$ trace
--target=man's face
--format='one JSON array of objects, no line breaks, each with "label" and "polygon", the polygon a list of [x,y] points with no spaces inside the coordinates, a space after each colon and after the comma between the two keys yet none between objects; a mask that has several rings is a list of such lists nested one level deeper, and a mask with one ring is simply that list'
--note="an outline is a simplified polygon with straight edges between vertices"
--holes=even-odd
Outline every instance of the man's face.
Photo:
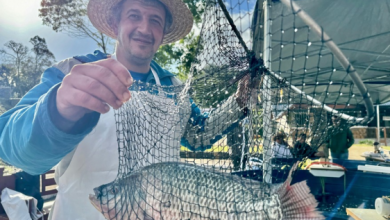
[{"label": "man's face", "polygon": [[306,138],[304,137],[300,137],[299,142],[301,143],[305,143]]},{"label": "man's face", "polygon": [[339,118],[332,117],[332,121],[334,126],[338,126],[340,121]]},{"label": "man's face", "polygon": [[126,58],[139,63],[150,62],[161,44],[164,36],[165,14],[164,8],[160,5],[143,3],[138,1],[129,0],[123,3],[122,11],[119,23],[114,26],[114,30],[117,36],[117,39],[119,44],[117,48]]}]

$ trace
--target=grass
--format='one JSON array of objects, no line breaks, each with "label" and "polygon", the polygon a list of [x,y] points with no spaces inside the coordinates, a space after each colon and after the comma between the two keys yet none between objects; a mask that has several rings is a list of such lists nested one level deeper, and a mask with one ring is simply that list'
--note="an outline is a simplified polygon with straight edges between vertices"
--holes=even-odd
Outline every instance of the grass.
[{"label": "grass", "polygon": [[20,171],[15,167],[11,166],[5,163],[1,160],[0,161],[0,167],[4,167],[4,175],[10,175],[14,173]]},{"label": "grass", "polygon": [[[203,152],[212,152],[219,153],[217,152],[228,153],[229,151],[229,146],[213,146],[212,148],[208,149],[205,151]],[[250,151],[250,153],[254,152],[258,152],[258,153],[262,152],[262,146],[261,146],[259,147],[257,148],[259,149],[255,149],[255,150],[251,148]],[[191,151],[187,148],[183,146],[182,145],[180,151],[185,152],[189,152]]]},{"label": "grass", "polygon": [[[374,148],[374,146],[373,145],[363,144],[355,144],[351,146],[356,147],[370,147]],[[382,148],[386,150],[390,150],[390,146],[381,146]]]},{"label": "grass", "polygon": [[[203,152],[210,152],[219,153],[217,152],[228,153],[229,151],[229,146],[218,146],[217,145]],[[354,149],[359,148],[369,148],[369,150],[373,149],[373,145],[371,145],[364,143],[358,143],[360,144],[355,144],[352,146]],[[250,148],[250,153],[256,152],[261,153],[262,151],[262,146],[259,147],[259,148],[254,151],[253,148]],[[191,151],[187,148],[183,146],[182,145],[180,150],[183,152],[189,152]],[[388,151],[390,151],[390,146],[382,146],[383,150]]]},{"label": "grass", "polygon": [[[213,146],[213,147],[203,152],[229,152],[229,147],[227,146]],[[192,151],[187,148],[183,146],[182,145],[180,151],[187,152],[189,152]]]}]

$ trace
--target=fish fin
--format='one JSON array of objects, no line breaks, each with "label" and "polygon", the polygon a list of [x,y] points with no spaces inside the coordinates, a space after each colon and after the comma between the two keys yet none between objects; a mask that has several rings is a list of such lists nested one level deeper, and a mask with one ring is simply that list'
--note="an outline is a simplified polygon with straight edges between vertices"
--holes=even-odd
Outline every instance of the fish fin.
[{"label": "fish fin", "polygon": [[281,209],[283,214],[283,219],[294,220],[320,220],[325,219],[323,215],[316,209],[318,203],[314,196],[310,193],[310,189],[307,185],[305,181],[300,182],[290,186],[292,179],[292,174],[296,171],[299,162],[297,162],[290,171],[287,180],[283,184],[277,191],[281,205]]}]

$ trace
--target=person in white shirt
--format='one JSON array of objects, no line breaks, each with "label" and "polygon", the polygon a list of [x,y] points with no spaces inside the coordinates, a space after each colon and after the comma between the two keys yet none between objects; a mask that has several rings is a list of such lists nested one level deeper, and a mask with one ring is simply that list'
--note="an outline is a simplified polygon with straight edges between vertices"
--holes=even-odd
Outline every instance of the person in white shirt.
[{"label": "person in white shirt", "polygon": [[273,138],[274,143],[272,145],[272,157],[275,158],[291,158],[294,156],[291,154],[290,147],[286,141],[284,140],[286,137],[286,135],[282,132],[278,132]]}]

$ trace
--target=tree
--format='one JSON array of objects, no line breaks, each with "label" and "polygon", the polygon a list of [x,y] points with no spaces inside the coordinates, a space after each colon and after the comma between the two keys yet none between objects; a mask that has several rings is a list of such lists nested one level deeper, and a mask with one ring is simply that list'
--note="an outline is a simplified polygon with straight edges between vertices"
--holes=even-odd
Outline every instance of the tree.
[{"label": "tree", "polygon": [[0,55],[2,55],[2,57],[7,67],[12,69],[7,77],[8,79],[9,84],[11,87],[15,87],[22,73],[23,66],[27,63],[27,58],[29,50],[28,47],[27,47],[20,43],[17,43],[12,40],[3,45],[8,49],[0,49]]},{"label": "tree", "polygon": [[11,87],[16,97],[21,97],[34,86],[39,83],[40,77],[44,70],[49,67],[55,62],[55,58],[51,51],[48,48],[45,39],[38,36],[36,36],[30,39],[32,46],[31,50],[22,44],[10,41],[5,44],[5,49],[0,49],[0,54],[3,61],[0,71],[0,76],[3,84]]},{"label": "tree", "polygon": [[109,37],[98,31],[90,22],[87,16],[87,6],[88,0],[41,0],[41,7],[39,10],[39,16],[42,18],[43,24],[53,28],[53,30],[57,32],[66,32],[69,36],[77,38],[89,38],[95,41],[99,47],[103,50],[104,53],[107,53],[107,46],[113,41]]},{"label": "tree", "polygon": [[10,76],[12,69],[2,64],[1,63],[0,70],[0,86],[9,87],[10,87],[9,81],[8,80],[8,76]]},{"label": "tree", "polygon": [[[154,60],[158,62],[162,67],[167,69],[177,74],[180,79],[184,81],[188,76],[190,72],[191,65],[195,60],[196,54],[198,47],[199,37],[194,30],[192,32],[182,39],[180,41],[162,46],[159,49],[155,55]],[[190,10],[193,15],[194,19],[194,24],[198,29],[202,21],[202,17],[204,12],[204,0],[183,0]]]},{"label": "tree", "polygon": [[26,74],[31,78],[31,83],[34,84],[38,84],[39,82],[40,76],[45,69],[46,67],[50,67],[55,59],[54,55],[53,54],[48,48],[45,39],[38,36],[34,36],[36,37],[31,38],[29,42],[34,46],[31,50],[33,52],[33,56],[31,57],[30,58],[32,62],[29,62],[29,67],[26,71],[30,74]]},{"label": "tree", "polygon": [[220,103],[235,93],[237,89],[237,85],[233,84],[230,86],[226,86],[230,79],[237,75],[237,71],[230,70],[228,65],[222,66],[217,66],[209,65],[193,75],[195,78],[192,82],[191,91],[191,95],[195,102],[199,107],[206,108],[217,108]]}]

